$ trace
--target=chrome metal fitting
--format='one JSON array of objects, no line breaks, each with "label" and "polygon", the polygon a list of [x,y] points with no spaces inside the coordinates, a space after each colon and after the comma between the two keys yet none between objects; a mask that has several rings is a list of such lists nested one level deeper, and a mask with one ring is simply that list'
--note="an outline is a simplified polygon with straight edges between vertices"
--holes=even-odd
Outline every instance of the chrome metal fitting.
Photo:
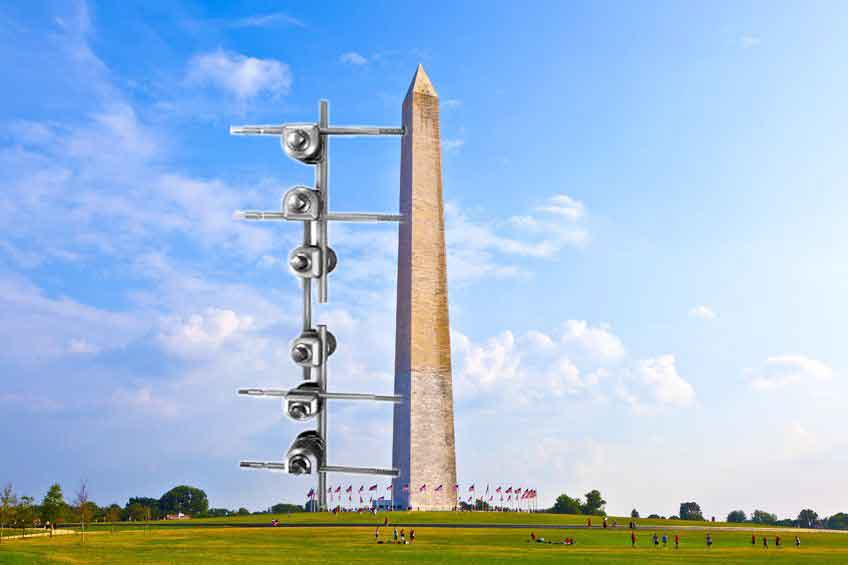
[{"label": "chrome metal fitting", "polygon": [[[289,266],[291,271],[297,276],[303,278],[318,278],[322,276],[321,248],[317,246],[302,246],[293,250],[289,256]],[[328,255],[327,260],[328,266],[327,273],[332,272],[336,265],[337,259],[335,252],[331,249],[327,248]]]},{"label": "chrome metal fitting", "polygon": [[295,186],[285,193],[282,200],[282,212],[286,220],[292,220],[313,221],[319,218],[321,210],[321,204],[319,192],[304,186]]},{"label": "chrome metal fitting", "polygon": [[292,158],[307,164],[314,164],[320,162],[322,157],[321,144],[321,135],[318,125],[314,124],[287,124],[282,127],[281,140],[281,144],[283,149],[288,156]]},{"label": "chrome metal fitting", "polygon": [[303,421],[316,417],[323,409],[323,400],[320,396],[320,388],[317,382],[305,382],[295,388],[289,391],[284,402],[286,413],[292,419],[298,421]]},{"label": "chrome metal fitting", "polygon": [[304,474],[310,474],[317,470],[323,459],[325,447],[324,441],[316,430],[309,430],[298,435],[287,452],[286,459],[289,473],[297,475]]},{"label": "chrome metal fitting", "polygon": [[291,358],[297,364],[304,367],[320,367],[324,361],[324,350],[328,358],[335,351],[337,343],[333,333],[327,332],[326,344],[322,343],[319,332],[310,329],[304,332],[297,338],[293,342],[291,348]]}]

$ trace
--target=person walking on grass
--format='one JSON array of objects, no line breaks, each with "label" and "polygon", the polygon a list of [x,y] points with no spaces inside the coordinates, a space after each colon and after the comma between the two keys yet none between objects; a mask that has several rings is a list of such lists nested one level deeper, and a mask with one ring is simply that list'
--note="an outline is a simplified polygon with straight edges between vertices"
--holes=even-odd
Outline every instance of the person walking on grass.
[{"label": "person walking on grass", "polygon": [[668,538],[667,534],[663,534],[662,539],[662,543],[664,550],[667,546]]},{"label": "person walking on grass", "polygon": [[400,543],[402,544],[406,544],[405,534],[405,530],[402,528],[400,532]]},{"label": "person walking on grass", "polygon": [[636,538],[635,531],[634,533],[631,529],[630,539],[631,537],[631,547],[635,548],[636,544]]},{"label": "person walking on grass", "polygon": [[768,549],[768,538],[767,536],[763,536],[763,547],[764,549]]},{"label": "person walking on grass", "polygon": [[375,542],[379,542],[379,527],[377,527],[376,526],[374,535],[375,537]]},{"label": "person walking on grass", "polygon": [[796,548],[800,548],[801,542],[800,537],[796,535],[795,538],[795,546]]},{"label": "person walking on grass", "polygon": [[779,535],[775,537],[775,547],[779,548],[781,545],[781,539]]},{"label": "person walking on grass", "polygon": [[397,543],[398,541],[398,531],[396,527],[395,527],[393,531],[393,543]]},{"label": "person walking on grass", "polygon": [[679,539],[679,534],[675,534],[674,539],[675,548],[676,550],[679,549],[679,543],[680,537]]},{"label": "person walking on grass", "polygon": [[712,547],[713,541],[711,534],[708,533],[706,536],[706,544],[708,548],[708,549]]},{"label": "person walking on grass", "polygon": [[415,533],[414,529],[411,529],[410,532],[410,544],[414,542],[415,540]]},{"label": "person walking on grass", "polygon": [[756,544],[756,535],[754,534],[752,534],[751,539],[751,544],[753,548]]},{"label": "person walking on grass", "polygon": [[657,534],[655,532],[652,537],[652,540],[655,548],[658,548],[659,546],[659,539]]}]

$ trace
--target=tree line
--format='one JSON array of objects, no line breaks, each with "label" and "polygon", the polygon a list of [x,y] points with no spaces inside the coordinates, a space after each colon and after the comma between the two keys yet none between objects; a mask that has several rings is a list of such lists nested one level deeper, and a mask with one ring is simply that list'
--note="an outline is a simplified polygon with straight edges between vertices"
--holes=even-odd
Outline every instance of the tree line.
[{"label": "tree line", "polygon": [[[727,515],[726,521],[734,523],[747,523],[788,527],[823,528],[842,530],[848,530],[848,513],[840,512],[827,517],[821,517],[812,509],[802,509],[796,518],[790,518],[778,519],[777,515],[759,509],[753,511],[749,517],[743,510],[734,510]],[[605,508],[606,502],[598,490],[592,490],[584,495],[585,501],[579,497],[573,498],[564,493],[557,497],[554,506],[547,511],[552,513],[567,514],[576,514],[606,516]],[[656,514],[651,514],[646,517],[652,519],[662,519],[696,521],[706,521],[700,506],[696,501],[680,502],[679,514],[667,517]],[[631,518],[636,519],[642,517],[635,507],[631,512]],[[715,522],[715,517],[711,517],[711,521]]]},{"label": "tree line", "polygon": [[15,529],[25,533],[27,528],[70,523],[80,524],[84,527],[92,522],[109,522],[159,520],[169,515],[182,514],[196,518],[258,514],[304,512],[303,506],[283,503],[276,504],[261,512],[251,512],[243,507],[236,510],[209,507],[208,497],[202,489],[185,485],[179,485],[167,491],[160,498],[144,497],[130,497],[122,507],[116,503],[101,506],[90,500],[87,482],[82,481],[70,502],[66,501],[62,488],[58,483],[52,484],[40,502],[30,496],[16,494],[11,484],[5,485],[0,491],[0,540],[7,529]]}]

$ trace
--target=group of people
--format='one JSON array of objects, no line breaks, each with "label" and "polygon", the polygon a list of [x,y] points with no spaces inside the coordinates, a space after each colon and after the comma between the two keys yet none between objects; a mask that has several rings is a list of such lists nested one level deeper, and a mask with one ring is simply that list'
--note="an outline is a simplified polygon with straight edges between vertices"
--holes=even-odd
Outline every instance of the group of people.
[{"label": "group of people", "polygon": [[[780,536],[776,535],[774,539],[774,547],[782,547],[782,541]],[[769,543],[768,536],[762,536],[762,545],[764,549],[768,549]],[[794,544],[796,548],[800,548],[801,542],[800,537],[796,535],[794,540]],[[751,539],[751,543],[752,547],[757,545],[756,535],[752,533]]]},{"label": "group of people", "polygon": [[[407,540],[406,532],[404,528],[401,528],[399,532],[396,526],[393,530],[392,539],[391,543],[410,544],[415,542],[415,530],[410,528],[409,535],[409,539]],[[380,539],[380,529],[378,526],[375,530],[375,543],[383,543]]]},{"label": "group of people", "polygon": [[558,544],[572,546],[570,545],[575,545],[576,542],[574,538],[570,537],[566,537],[561,541],[558,542],[550,540],[547,540],[543,537],[539,537],[537,538],[534,532],[530,532],[530,541],[537,543]]}]

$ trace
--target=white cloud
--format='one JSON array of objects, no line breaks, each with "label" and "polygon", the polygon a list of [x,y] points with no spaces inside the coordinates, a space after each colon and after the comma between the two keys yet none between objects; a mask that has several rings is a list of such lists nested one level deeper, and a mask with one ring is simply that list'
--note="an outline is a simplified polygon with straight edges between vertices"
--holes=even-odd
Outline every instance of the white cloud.
[{"label": "white cloud", "polygon": [[823,362],[800,355],[782,355],[768,358],[759,370],[746,369],[745,373],[752,387],[761,390],[768,390],[791,387],[798,387],[802,389],[810,386],[814,383],[819,383],[831,381],[833,373],[832,368]]},{"label": "white cloud", "polygon": [[700,305],[690,309],[689,314],[690,317],[697,318],[703,320],[712,320],[717,317],[715,313],[709,306],[704,305]]},{"label": "white cloud", "polygon": [[558,194],[551,197],[546,204],[535,208],[539,211],[550,213],[560,216],[572,221],[576,221],[585,215],[585,207],[583,203],[564,194]]},{"label": "white cloud", "polygon": [[649,389],[651,394],[658,404],[663,404],[681,407],[691,404],[695,397],[695,392],[692,386],[679,375],[675,366],[675,357],[671,355],[663,355],[658,357],[639,361],[636,370],[638,377]]},{"label": "white cloud", "polygon": [[219,49],[213,52],[203,53],[192,57],[188,64],[187,81],[192,84],[210,85],[231,93],[238,99],[244,101],[251,99],[265,91],[275,97],[289,93],[292,82],[292,74],[289,65],[273,59],[260,59]]},{"label": "white cloud", "polygon": [[636,411],[642,412],[655,406],[688,406],[695,398],[694,388],[677,372],[674,355],[664,355],[637,361],[628,359],[622,341],[605,325],[592,326],[587,321],[569,320],[562,324],[562,334],[551,336],[535,329],[517,336],[509,330],[478,343],[456,330],[451,331],[454,356],[454,383],[456,395],[460,401],[488,399],[488,404],[511,410],[542,405],[560,409],[556,403],[539,403],[546,398],[582,395],[588,399],[605,403],[610,397],[619,399]]},{"label": "white cloud", "polygon": [[256,15],[249,16],[235,20],[230,25],[231,27],[240,28],[258,28],[269,27],[279,24],[284,24],[302,28],[306,27],[306,24],[301,20],[282,12]]},{"label": "white cloud", "polygon": [[93,354],[99,352],[99,348],[93,344],[83,339],[71,339],[68,345],[68,352],[76,354]]},{"label": "white cloud", "polygon": [[359,66],[365,65],[369,62],[366,57],[356,52],[352,51],[344,53],[340,57],[340,62],[354,65]]},{"label": "white cloud", "polygon": [[565,345],[574,344],[590,354],[598,361],[610,361],[622,358],[625,353],[621,340],[609,330],[609,326],[603,324],[592,328],[586,321],[568,320],[564,325],[564,330],[561,340]]},{"label": "white cloud", "polygon": [[455,139],[446,139],[442,140],[442,148],[446,151],[457,151],[465,145],[465,140],[460,138]]},{"label": "white cloud", "polygon": [[163,323],[163,328],[159,335],[159,339],[166,349],[177,354],[190,356],[199,353],[208,352],[237,337],[242,333],[251,331],[254,327],[254,319],[249,316],[240,316],[232,310],[215,308],[208,308],[201,314],[194,314],[185,319],[175,318],[166,319]]},{"label": "white cloud", "polygon": [[739,42],[743,48],[748,49],[757,46],[761,41],[759,37],[755,35],[749,34],[745,34],[740,37]]},{"label": "white cloud", "polygon": [[442,108],[451,109],[457,108],[462,106],[462,101],[457,99],[444,99],[446,100],[440,101],[440,105]]}]

